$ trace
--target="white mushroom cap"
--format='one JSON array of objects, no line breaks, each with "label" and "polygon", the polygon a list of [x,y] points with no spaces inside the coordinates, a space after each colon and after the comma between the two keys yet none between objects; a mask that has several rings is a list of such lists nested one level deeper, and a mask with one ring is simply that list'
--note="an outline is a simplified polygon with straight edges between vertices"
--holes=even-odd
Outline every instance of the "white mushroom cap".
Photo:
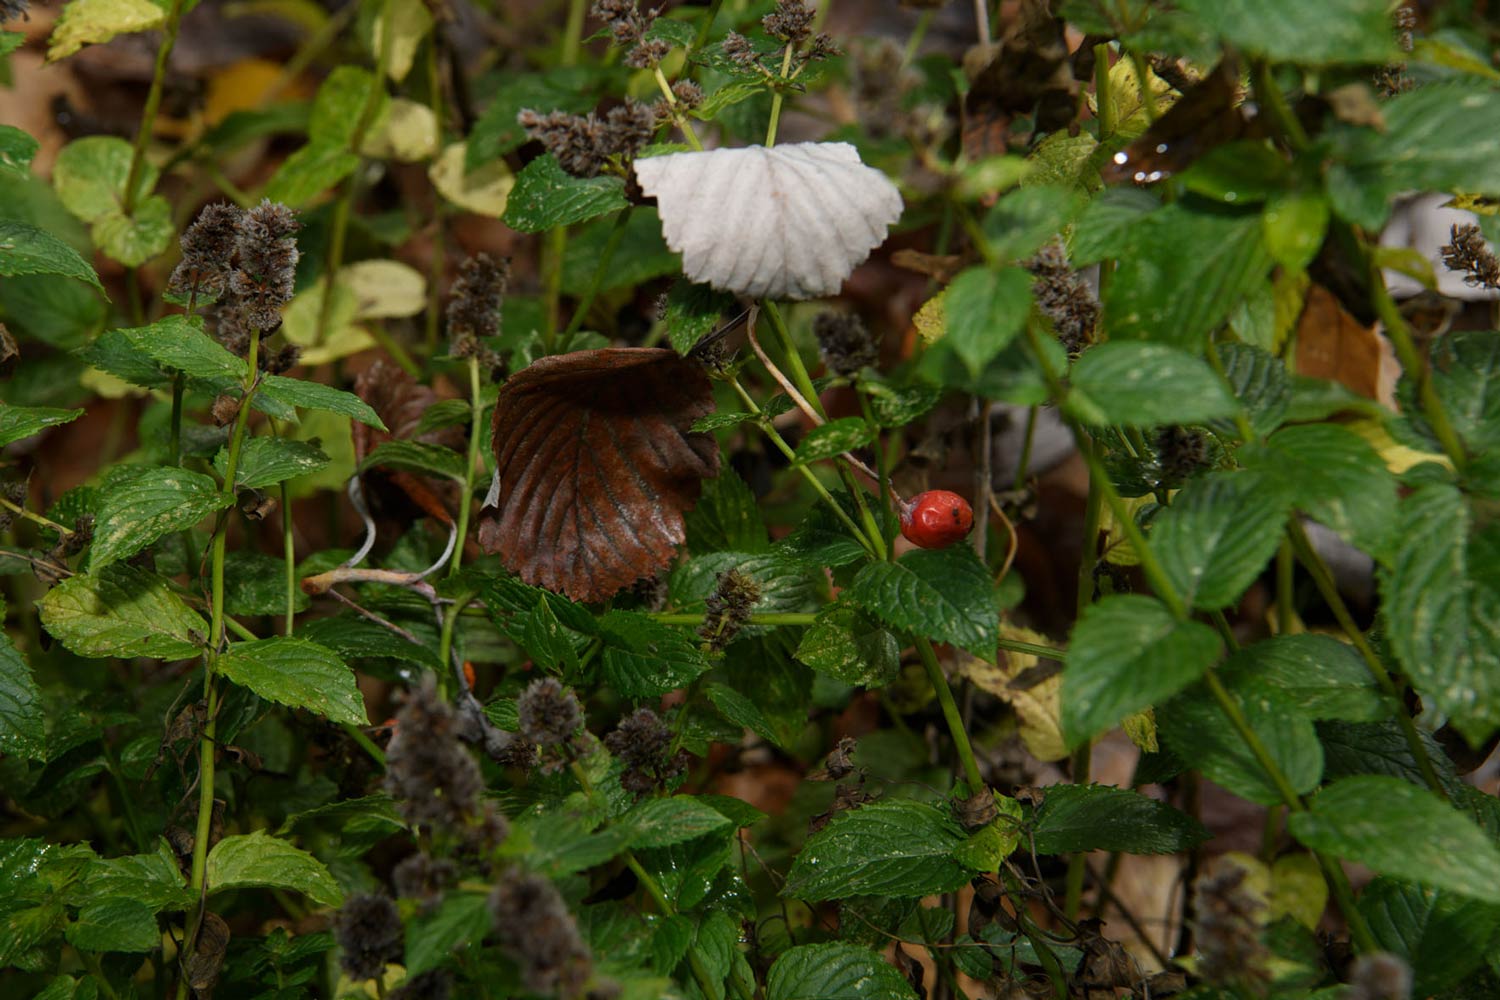
[{"label": "white mushroom cap", "polygon": [[657,199],[667,246],[683,254],[685,271],[689,278],[725,291],[756,297],[807,299],[836,294],[851,272],[882,242],[904,208],[898,190],[883,173],[862,163],[854,147],[846,143],[804,143],[670,154],[635,161],[635,171],[644,193]]}]

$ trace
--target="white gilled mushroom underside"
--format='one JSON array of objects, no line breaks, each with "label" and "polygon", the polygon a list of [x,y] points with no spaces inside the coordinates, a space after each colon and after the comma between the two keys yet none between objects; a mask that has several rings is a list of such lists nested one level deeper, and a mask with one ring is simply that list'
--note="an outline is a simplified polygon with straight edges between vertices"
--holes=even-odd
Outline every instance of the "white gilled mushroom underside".
[{"label": "white gilled mushroom underside", "polygon": [[635,172],[644,193],[657,199],[667,246],[683,255],[687,277],[725,291],[753,297],[805,299],[837,294],[851,271],[885,240],[889,228],[900,216],[904,204],[894,184],[881,172],[862,163],[854,147],[846,143],[804,143],[669,154],[635,161]]}]

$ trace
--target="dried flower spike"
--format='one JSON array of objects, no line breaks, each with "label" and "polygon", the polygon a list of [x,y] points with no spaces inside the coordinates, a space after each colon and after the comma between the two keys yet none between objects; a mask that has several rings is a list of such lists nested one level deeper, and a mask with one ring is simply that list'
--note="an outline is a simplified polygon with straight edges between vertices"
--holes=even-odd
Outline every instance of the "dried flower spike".
[{"label": "dried flower spike", "polygon": [[1207,435],[1202,432],[1174,425],[1162,428],[1157,437],[1156,446],[1161,479],[1164,484],[1177,485],[1193,474],[1208,467],[1210,460]]},{"label": "dried flower spike", "polygon": [[524,738],[543,747],[555,747],[565,745],[583,725],[584,718],[582,708],[575,695],[554,678],[541,678],[531,683],[518,698],[517,704],[519,729]]},{"label": "dried flower spike", "polygon": [[760,587],[754,580],[737,569],[730,569],[718,575],[715,588],[706,600],[706,613],[704,621],[698,630],[698,635],[705,640],[711,652],[722,652],[746,623],[761,595]]},{"label": "dried flower spike", "polygon": [[410,693],[397,716],[395,732],[387,750],[386,790],[395,798],[404,817],[415,826],[455,830],[463,828],[476,813],[479,796],[483,789],[483,779],[475,760],[458,741],[453,711],[438,693],[430,675]]},{"label": "dried flower spike", "polygon": [[879,347],[860,317],[854,314],[825,312],[815,318],[813,328],[821,356],[829,369],[836,374],[848,376],[856,374],[865,367],[873,367],[878,361]]},{"label": "dried flower spike", "polygon": [[1500,261],[1489,247],[1479,226],[1473,224],[1453,225],[1450,230],[1451,242],[1441,248],[1443,264],[1450,270],[1463,273],[1465,284],[1490,289],[1500,288]]},{"label": "dried flower spike", "polygon": [[0,25],[22,17],[29,21],[29,0],[0,0]]},{"label": "dried flower spike", "polygon": [[1411,994],[1413,977],[1411,967],[1399,956],[1386,952],[1374,952],[1357,957],[1350,968],[1348,991],[1344,994],[1345,1000],[1408,1000]]},{"label": "dried flower spike", "polygon": [[295,270],[299,257],[294,235],[300,227],[294,213],[284,205],[265,200],[245,214],[236,238],[237,266],[230,279],[230,289],[238,302],[241,318],[245,325],[264,334],[272,332],[280,326],[282,308],[291,300],[294,288]]},{"label": "dried flower spike", "polygon": [[811,26],[816,13],[801,0],[779,0],[774,11],[762,18],[762,26],[769,35],[794,46],[799,46],[811,35]]},{"label": "dried flower spike", "polygon": [[196,219],[183,233],[180,239],[182,257],[169,278],[166,289],[174,295],[187,298],[213,298],[222,294],[228,283],[239,230],[245,215],[244,211],[231,203],[215,203],[204,207]]},{"label": "dried flower spike", "polygon": [[1270,981],[1265,962],[1268,954],[1260,936],[1266,908],[1264,901],[1244,887],[1247,871],[1231,861],[1222,861],[1211,871],[1199,877],[1194,888],[1197,898],[1197,932],[1198,972],[1208,983],[1228,985],[1262,985]]},{"label": "dried flower spike", "polygon": [[489,898],[488,904],[498,940],[520,967],[523,983],[530,992],[573,998],[581,993],[593,973],[591,957],[567,906],[550,880],[540,875],[513,870],[502,876]]},{"label": "dried flower spike", "polygon": [[1100,309],[1086,281],[1072,270],[1060,240],[1054,239],[1023,265],[1035,277],[1033,291],[1039,309],[1051,322],[1059,340],[1071,355],[1081,352],[1092,340]]},{"label": "dried flower spike", "polygon": [[404,927],[394,902],[384,895],[362,894],[349,897],[335,919],[334,932],[341,951],[341,966],[351,979],[361,981],[382,977],[386,964],[400,961],[403,955]]},{"label": "dried flower spike", "polygon": [[680,753],[668,759],[672,733],[656,713],[642,707],[623,719],[616,730],[605,737],[605,746],[626,765],[621,777],[622,787],[640,795],[660,787],[683,772],[686,766],[686,753]]}]

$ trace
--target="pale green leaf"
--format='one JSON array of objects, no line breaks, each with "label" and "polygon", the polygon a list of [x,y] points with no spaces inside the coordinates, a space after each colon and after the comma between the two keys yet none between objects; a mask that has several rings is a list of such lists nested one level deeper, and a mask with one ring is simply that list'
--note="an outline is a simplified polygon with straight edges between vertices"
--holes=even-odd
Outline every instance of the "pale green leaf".
[{"label": "pale green leaf", "polygon": [[42,623],[66,648],[82,656],[131,658],[141,656],[172,660],[197,656],[206,640],[209,625],[174,593],[163,579],[140,568],[116,563],[101,570],[72,577],[50,590],[39,604]]},{"label": "pale green leaf", "polygon": [[332,650],[305,639],[293,637],[277,637],[233,644],[228,653],[217,661],[217,670],[221,675],[271,701],[297,708],[303,708],[336,722],[359,726],[368,725],[364,702],[352,671]]},{"label": "pale green leaf", "polygon": [[325,866],[313,856],[285,841],[268,835],[263,830],[248,834],[223,837],[208,853],[205,879],[210,893],[250,887],[298,890],[319,906],[337,907],[343,900],[343,893]]}]

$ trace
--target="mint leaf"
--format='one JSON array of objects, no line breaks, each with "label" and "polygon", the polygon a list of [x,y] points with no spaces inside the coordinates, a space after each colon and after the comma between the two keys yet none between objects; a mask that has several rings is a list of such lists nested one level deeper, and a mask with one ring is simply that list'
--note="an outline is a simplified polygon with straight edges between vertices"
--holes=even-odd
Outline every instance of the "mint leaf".
[{"label": "mint leaf", "polygon": [[824,459],[830,458],[870,443],[875,438],[875,429],[861,418],[849,417],[834,420],[811,429],[796,446],[794,460],[795,464],[805,464]]},{"label": "mint leaf", "polygon": [[45,716],[40,693],[26,661],[15,648],[7,635],[0,633],[0,753],[38,760],[46,759],[46,739]]},{"label": "mint leaf", "polygon": [[848,590],[849,598],[889,625],[942,642],[957,645],[988,661],[994,658],[999,636],[999,618],[990,574],[968,545],[959,544],[942,550],[913,550],[894,562],[872,562],[859,571]]},{"label": "mint leaf", "polygon": [[357,396],[319,383],[273,375],[265,378],[262,383],[260,394],[290,406],[330,412],[350,417],[379,430],[387,429],[373,409]]},{"label": "mint leaf", "polygon": [[1442,482],[1422,485],[1400,503],[1396,531],[1400,540],[1389,569],[1380,576],[1384,615],[1391,647],[1422,695],[1450,717],[1455,728],[1477,747],[1500,723],[1500,592],[1493,575],[1500,544],[1500,527],[1489,523],[1471,538],[1472,514],[1459,490]]},{"label": "mint leaf", "polygon": [[[1158,716],[1159,731],[1166,749],[1239,797],[1264,805],[1282,804],[1282,794],[1246,744],[1223,709],[1201,685],[1174,699]],[[1322,749],[1311,720],[1251,690],[1236,687],[1229,690],[1246,721],[1295,792],[1304,794],[1317,786],[1323,771]]]},{"label": "mint leaf", "polygon": [[779,957],[768,972],[766,982],[766,1000],[917,1000],[917,994],[903,975],[875,952],[850,944],[834,942],[792,947]]},{"label": "mint leaf", "polygon": [[1233,416],[1239,405],[1228,395],[1215,372],[1200,358],[1165,344],[1112,341],[1090,348],[1081,355],[1070,372],[1071,391],[1066,398],[1065,408],[1084,422],[1096,425],[1112,424],[1141,427],[1204,422],[1217,417]]},{"label": "mint leaf", "polygon": [[1179,0],[1177,7],[1193,15],[1226,42],[1243,51],[1277,61],[1294,62],[1307,65],[1374,64],[1395,61],[1397,57],[1388,4],[1383,0],[1321,0],[1315,4],[1296,0]]},{"label": "mint leaf", "polygon": [[70,944],[82,951],[142,953],[152,951],[161,945],[161,935],[154,912],[143,902],[127,898],[106,898],[89,902],[80,909],[76,919],[68,928],[65,936]]},{"label": "mint leaf", "polygon": [[707,669],[708,665],[695,637],[683,630],[659,624],[640,612],[609,611],[597,620],[597,633],[606,642],[600,657],[604,680],[621,696],[631,699],[655,697],[685,685]]},{"label": "mint leaf", "polygon": [[454,952],[464,948],[472,941],[479,941],[489,931],[492,922],[487,908],[485,895],[471,892],[447,892],[434,911],[420,910],[408,924],[406,933],[405,964],[408,978],[443,965]]},{"label": "mint leaf", "polygon": [[288,889],[300,892],[320,906],[336,907],[343,902],[343,893],[325,866],[313,856],[285,841],[271,836],[261,830],[250,834],[226,836],[211,849],[207,857],[206,882],[210,893],[250,887],[262,887]]},{"label": "mint leaf", "polygon": [[115,331],[138,351],[169,370],[176,370],[193,377],[205,379],[228,379],[242,383],[246,373],[246,361],[226,349],[203,330],[201,319],[173,313],[148,326]]},{"label": "mint leaf", "polygon": [[[310,443],[292,439],[261,436],[250,438],[243,443],[236,475],[235,489],[262,488],[319,471],[327,466],[331,460],[321,449]],[[227,449],[221,449],[214,459],[214,470],[222,477],[227,471]]]},{"label": "mint leaf", "polygon": [[663,320],[666,325],[670,342],[677,353],[685,355],[704,337],[715,329],[723,315],[735,307],[736,301],[732,295],[714,290],[709,286],[682,279],[674,283],[668,292]]},{"label": "mint leaf", "polygon": [[56,274],[78,279],[104,291],[94,268],[72,247],[45,230],[17,221],[0,219],[0,276],[11,277],[38,274]]},{"label": "mint leaf", "polygon": [[938,808],[915,800],[884,800],[835,815],[826,827],[810,837],[794,861],[782,893],[791,898],[812,901],[867,895],[917,897],[953,891],[966,884],[975,873],[955,860],[952,853],[968,840],[961,829]]},{"label": "mint leaf", "polygon": [[977,377],[988,362],[1002,351],[1022,330],[1031,304],[1031,277],[1020,268],[1011,267],[996,271],[983,266],[966,269],[949,285],[943,297],[948,327],[941,341],[960,359],[971,377]]},{"label": "mint leaf", "polygon": [[1311,719],[1337,719],[1351,721],[1372,721],[1388,717],[1392,707],[1386,703],[1362,659],[1352,646],[1325,635],[1309,633],[1269,637],[1233,653],[1220,671],[1225,682],[1247,692],[1257,691]]},{"label": "mint leaf", "polygon": [[1277,432],[1263,445],[1252,445],[1241,452],[1242,465],[1261,470],[1274,479],[1296,508],[1372,555],[1383,557],[1392,538],[1397,509],[1397,480],[1367,441],[1347,429],[1330,423],[1289,427]]},{"label": "mint leaf", "polygon": [[1186,850],[1209,839],[1210,834],[1196,819],[1170,806],[1132,790],[1101,785],[1062,784],[1046,788],[1041,806],[1037,809],[1033,833],[1035,849],[1039,854],[1057,854],[1104,850],[1135,854],[1168,854]]},{"label": "mint leaf", "polygon": [[352,671],[331,650],[305,639],[293,637],[277,637],[236,643],[216,664],[217,671],[231,681],[247,688],[266,699],[297,708],[305,708],[336,722],[359,726],[368,725],[364,704]]},{"label": "mint leaf", "polygon": [[1500,847],[1470,818],[1429,791],[1392,777],[1368,775],[1341,779],[1321,791],[1311,802],[1309,810],[1288,816],[1289,831],[1305,846],[1365,865],[1378,872],[1500,905]]},{"label": "mint leaf", "polygon": [[1500,906],[1446,891],[1439,891],[1381,876],[1373,880],[1361,893],[1358,906],[1381,948],[1405,959],[1414,972],[1413,996],[1447,995],[1453,987],[1483,964],[1500,930]]},{"label": "mint leaf", "polygon": [[1257,471],[1215,472],[1196,478],[1176,494],[1171,505],[1157,517],[1150,534],[1150,544],[1180,596],[1193,607],[1214,611],[1234,603],[1256,578],[1278,548],[1290,504],[1278,481]]},{"label": "mint leaf", "polygon": [[95,571],[135,554],[169,533],[190,528],[210,514],[233,505],[233,496],[222,492],[211,477],[177,468],[151,467],[135,476],[100,490],[89,567]]},{"label": "mint leaf", "polygon": [[836,601],[819,613],[816,622],[804,631],[795,654],[797,659],[818,671],[845,683],[868,687],[880,687],[894,680],[900,668],[900,644],[893,633],[855,607]]},{"label": "mint leaf", "polygon": [[147,657],[170,660],[199,656],[207,638],[208,624],[173,592],[165,580],[142,569],[123,564],[117,564],[67,579],[47,593],[38,606],[45,629],[71,651],[85,657]]},{"label": "mint leaf", "polygon": [[65,409],[48,407],[15,406],[0,402],[0,447],[34,435],[48,427],[67,423],[83,415],[84,409]]},{"label": "mint leaf", "polygon": [[533,233],[580,222],[629,207],[623,179],[614,176],[576,177],[565,172],[553,154],[547,153],[530,162],[517,176],[502,219],[505,224],[520,232]]},{"label": "mint leaf", "polygon": [[648,798],[638,803],[616,821],[630,832],[628,846],[651,848],[668,846],[731,827],[730,820],[718,811],[690,796],[675,796],[666,798]]},{"label": "mint leaf", "polygon": [[1063,732],[1070,747],[1077,745],[1118,724],[1127,715],[1161,702],[1196,680],[1221,654],[1221,641],[1209,626],[1197,622],[1176,620],[1162,602],[1140,595],[1109,596],[1088,607],[1074,628],[1069,646],[1061,693],[1061,717]]}]

